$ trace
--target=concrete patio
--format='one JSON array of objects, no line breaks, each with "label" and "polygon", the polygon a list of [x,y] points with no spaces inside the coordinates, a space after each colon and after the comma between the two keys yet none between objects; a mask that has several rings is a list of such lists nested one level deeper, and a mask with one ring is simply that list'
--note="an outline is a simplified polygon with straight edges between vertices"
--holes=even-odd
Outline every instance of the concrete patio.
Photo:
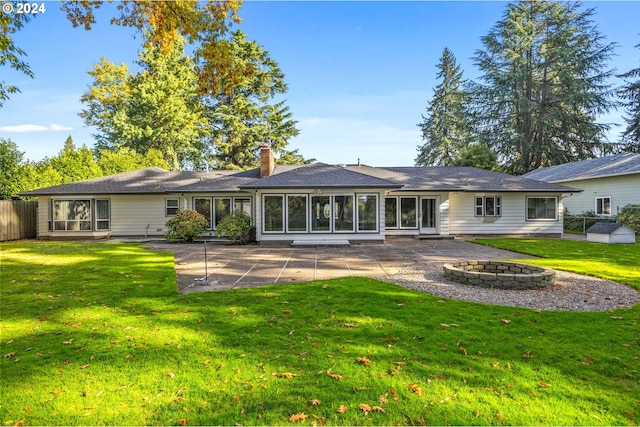
[{"label": "concrete patio", "polygon": [[205,263],[205,245],[201,243],[191,244],[180,244],[161,242],[149,242],[150,249],[174,252],[179,292],[184,293],[220,290],[355,276],[389,278],[419,263],[441,269],[443,263],[461,260],[477,259],[524,258],[524,255],[457,240],[417,240],[410,238],[388,239],[386,243],[335,247],[330,246],[296,247],[278,245],[234,246],[215,244],[206,244],[206,266]]}]

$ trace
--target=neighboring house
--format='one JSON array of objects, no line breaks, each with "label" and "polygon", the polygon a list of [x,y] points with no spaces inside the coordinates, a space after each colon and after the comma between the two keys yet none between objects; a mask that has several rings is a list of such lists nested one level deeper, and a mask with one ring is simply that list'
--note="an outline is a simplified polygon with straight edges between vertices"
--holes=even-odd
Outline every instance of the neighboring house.
[{"label": "neighboring house", "polygon": [[151,168],[26,192],[22,195],[39,197],[39,235],[40,239],[101,238],[113,236],[162,236],[166,231],[166,222],[181,208],[195,209],[208,219],[210,230],[203,237],[212,236],[220,220],[232,211],[241,210],[252,216],[258,242],[279,241],[384,241],[386,236],[397,235],[428,236],[481,235],[521,235],[558,236],[562,234],[562,196],[578,190],[559,185],[468,167],[372,167],[361,165],[331,165],[320,163],[304,165],[276,165],[271,149],[262,147],[260,168],[247,171],[167,171],[160,168]]},{"label": "neighboring house", "polygon": [[626,153],[538,169],[522,176],[526,178],[565,185],[584,190],[580,193],[574,193],[564,199],[564,206],[569,214],[578,215],[584,212],[592,211],[601,216],[608,216],[617,215],[622,208],[628,204],[640,204],[640,154]]}]

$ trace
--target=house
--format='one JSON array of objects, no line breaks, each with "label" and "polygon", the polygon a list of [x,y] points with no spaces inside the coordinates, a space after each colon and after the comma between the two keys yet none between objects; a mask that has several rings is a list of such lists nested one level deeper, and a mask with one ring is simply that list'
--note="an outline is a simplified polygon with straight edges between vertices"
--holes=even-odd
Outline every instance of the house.
[{"label": "house", "polygon": [[535,170],[522,176],[526,178],[564,185],[582,189],[582,193],[574,193],[564,199],[564,206],[569,214],[578,215],[584,212],[592,211],[601,216],[615,216],[626,204],[640,204],[640,154],[626,153],[569,163]]},{"label": "house", "polygon": [[635,231],[632,229],[620,223],[611,223],[599,222],[590,227],[587,231],[587,241],[605,243],[635,243]]},{"label": "house", "polygon": [[166,222],[182,208],[195,209],[207,218],[210,230],[203,237],[213,236],[219,221],[232,211],[241,210],[250,215],[256,228],[256,239],[260,242],[348,241],[353,242],[384,241],[387,236],[523,235],[560,236],[562,232],[562,196],[579,190],[564,186],[468,167],[373,167],[362,165],[332,165],[321,163],[302,165],[276,165],[270,147],[262,147],[260,168],[246,171],[169,171],[159,168],[151,168],[26,192],[22,195],[38,197],[39,206],[39,239],[104,238],[112,236],[162,236],[166,231]]}]

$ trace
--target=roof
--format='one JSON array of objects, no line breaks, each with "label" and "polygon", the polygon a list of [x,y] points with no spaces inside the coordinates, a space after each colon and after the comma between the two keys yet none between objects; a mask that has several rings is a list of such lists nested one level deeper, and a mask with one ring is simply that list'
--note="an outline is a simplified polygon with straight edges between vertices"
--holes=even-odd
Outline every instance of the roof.
[{"label": "roof", "polygon": [[556,192],[564,193],[580,191],[566,186],[469,167],[374,167],[363,165],[338,166],[321,163],[304,165],[276,165],[272,176],[260,178],[258,169],[242,171],[221,170],[211,171],[168,171],[155,167],[20,193],[25,196],[95,194],[157,194],[178,193],[233,192],[252,189],[314,189],[329,188],[391,189],[398,191],[515,192]]},{"label": "roof", "polygon": [[634,174],[640,174],[640,154],[627,153],[586,160],[585,160],[554,166],[542,168],[535,170],[522,176],[526,178],[550,182],[562,182],[607,177]]},{"label": "roof", "polygon": [[307,165],[301,165],[295,168],[291,168],[285,171],[278,171],[278,165],[271,176],[262,178],[239,188],[246,188],[271,189],[284,188],[400,188],[401,184],[388,180],[350,169],[347,167],[332,165],[321,163],[315,163]]},{"label": "roof", "polygon": [[617,230],[621,228],[625,228],[631,230],[630,228],[621,223],[615,223],[599,222],[596,223],[588,229],[587,228],[587,233],[598,234],[610,234]]}]

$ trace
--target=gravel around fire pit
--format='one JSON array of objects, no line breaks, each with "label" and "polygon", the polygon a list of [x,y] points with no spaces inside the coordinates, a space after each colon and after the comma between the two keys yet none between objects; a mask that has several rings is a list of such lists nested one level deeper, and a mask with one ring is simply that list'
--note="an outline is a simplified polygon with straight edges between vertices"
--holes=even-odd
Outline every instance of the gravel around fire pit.
[{"label": "gravel around fire pit", "polygon": [[640,303],[640,292],[629,286],[605,280],[556,270],[556,284],[548,288],[533,290],[508,290],[474,287],[446,280],[442,272],[442,263],[428,263],[420,265],[414,264],[399,272],[379,279],[395,283],[406,288],[424,292],[431,295],[460,300],[516,307],[523,307],[542,310],[589,311],[605,311],[627,307]]}]

